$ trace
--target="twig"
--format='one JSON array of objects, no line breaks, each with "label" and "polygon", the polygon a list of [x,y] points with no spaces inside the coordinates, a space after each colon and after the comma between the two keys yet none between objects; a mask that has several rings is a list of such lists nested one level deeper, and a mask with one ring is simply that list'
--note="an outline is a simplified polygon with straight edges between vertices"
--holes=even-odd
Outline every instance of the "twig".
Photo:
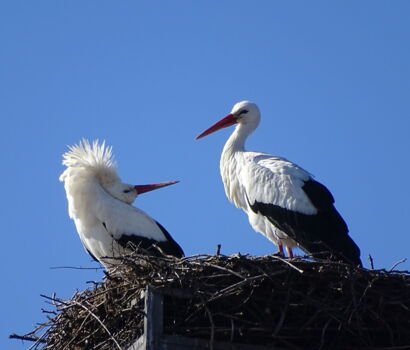
[{"label": "twig", "polygon": [[281,314],[280,319],[274,330],[273,335],[275,338],[279,333],[279,332],[283,325],[284,321],[285,320],[289,304],[291,290],[289,287],[287,294],[284,308],[282,310]]},{"label": "twig", "polygon": [[393,265],[389,271],[390,272],[391,272],[399,265],[407,261],[407,258],[403,258],[405,259],[402,259],[397,262]]},{"label": "twig", "polygon": [[324,326],[321,333],[321,339],[319,347],[319,350],[322,349],[325,343],[325,335],[326,331],[332,320],[333,319],[329,319]]},{"label": "twig", "polygon": [[213,350],[214,346],[214,336],[215,326],[214,324],[212,315],[208,307],[204,304],[206,313],[207,313],[211,325],[210,340],[210,350]]},{"label": "twig", "polygon": [[272,258],[276,259],[285,263],[300,273],[304,273],[304,271],[300,269],[285,259],[275,255],[271,255]]},{"label": "twig", "polygon": [[35,349],[33,348],[38,346],[37,345],[44,342],[46,343],[48,341],[44,341],[43,337],[44,338],[46,336],[47,332],[46,332],[40,336],[39,339],[27,350]]},{"label": "twig", "polygon": [[57,266],[55,267],[50,267],[51,270],[62,269],[66,269],[83,270],[101,270],[104,268],[100,266],[98,267],[84,267],[66,266]]},{"label": "twig", "polygon": [[54,292],[52,297],[47,296],[43,294],[40,294],[40,296],[51,301],[54,306],[58,307],[62,306],[55,303],[57,303],[57,302],[61,304],[66,306],[70,306],[70,304],[66,302],[65,302],[61,299],[59,299],[55,297],[55,293]]},{"label": "twig", "polygon": [[402,345],[404,346],[400,346],[384,347],[380,347],[374,349],[381,350],[408,350],[410,349],[410,345]]},{"label": "twig", "polygon": [[73,303],[79,306],[89,312],[104,329],[113,341],[118,348],[120,350],[122,350],[121,346],[119,344],[105,325],[99,318],[97,315],[96,315],[84,305],[76,301],[72,300]]},{"label": "twig", "polygon": [[368,258],[369,262],[372,270],[374,270],[374,262],[372,257],[369,253]]},{"label": "twig", "polygon": [[[73,335],[71,339],[62,350],[69,349],[69,347],[73,341],[74,341],[76,337],[74,336]],[[91,314],[89,313],[84,319],[80,326],[79,325],[78,330],[80,330],[86,322],[88,319],[88,318]]]},{"label": "twig", "polygon": [[235,329],[234,319],[232,318],[230,318],[231,324],[231,331],[230,342],[232,343],[234,339]]},{"label": "twig", "polygon": [[23,335],[19,335],[14,333],[10,335],[9,334],[9,339],[17,339],[25,341],[29,341],[36,342],[40,341],[42,343],[46,343],[46,341],[40,337],[36,336]]},{"label": "twig", "polygon": [[264,275],[258,275],[256,276],[250,277],[243,280],[227,287],[217,292],[209,301],[213,301],[218,298],[225,294],[227,292],[233,289],[237,288],[254,280],[264,277]]},{"label": "twig", "polygon": [[215,268],[221,270],[228,272],[237,277],[241,278],[243,280],[247,278],[238,273],[230,269],[217,265],[209,263],[207,265]]}]

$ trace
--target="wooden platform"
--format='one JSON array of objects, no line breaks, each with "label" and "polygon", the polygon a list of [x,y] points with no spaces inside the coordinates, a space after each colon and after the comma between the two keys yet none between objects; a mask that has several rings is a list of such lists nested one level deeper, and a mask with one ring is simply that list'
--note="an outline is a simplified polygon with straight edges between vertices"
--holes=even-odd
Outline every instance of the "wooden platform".
[{"label": "wooden platform", "polygon": [[[145,306],[144,329],[144,334],[133,344],[126,350],[190,350],[188,349],[202,350],[272,350],[272,347],[268,347],[257,345],[242,344],[236,343],[220,342],[196,338],[192,338],[176,335],[169,335],[164,333],[164,296],[167,295],[177,296],[181,298],[187,298],[186,294],[178,290],[165,290],[159,291],[148,285],[145,291]],[[275,350],[284,350],[286,349],[276,347]]]}]

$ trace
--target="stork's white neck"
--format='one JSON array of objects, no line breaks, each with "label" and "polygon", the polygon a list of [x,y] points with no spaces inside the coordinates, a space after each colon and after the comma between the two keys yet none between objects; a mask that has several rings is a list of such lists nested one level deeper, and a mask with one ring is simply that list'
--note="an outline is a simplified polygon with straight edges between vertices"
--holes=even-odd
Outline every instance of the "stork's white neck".
[{"label": "stork's white neck", "polygon": [[245,143],[247,138],[257,127],[259,123],[241,123],[236,126],[234,131],[229,138],[226,143],[223,150],[223,154],[227,155],[232,154],[239,152],[245,151]]},{"label": "stork's white neck", "polygon": [[243,203],[242,197],[240,195],[240,185],[238,175],[241,168],[240,166],[243,162],[243,157],[245,150],[245,142],[248,136],[255,128],[249,128],[249,124],[238,124],[234,131],[227,141],[222,152],[220,162],[220,170],[222,179],[224,184],[225,192],[229,200],[237,207],[243,207],[247,203]]}]

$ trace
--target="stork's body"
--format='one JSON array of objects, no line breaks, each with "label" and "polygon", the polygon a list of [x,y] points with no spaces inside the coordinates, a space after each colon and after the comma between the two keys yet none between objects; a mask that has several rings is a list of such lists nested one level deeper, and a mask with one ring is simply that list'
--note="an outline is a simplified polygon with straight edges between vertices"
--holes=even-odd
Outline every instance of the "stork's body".
[{"label": "stork's body", "polygon": [[334,199],[326,187],[314,180],[311,174],[295,164],[283,158],[257,152],[250,152],[245,150],[245,142],[247,138],[257,127],[260,121],[260,112],[256,105],[246,101],[235,104],[229,115],[202,133],[197,137],[198,139],[222,128],[237,124],[237,126],[225,145],[221,156],[220,165],[221,174],[228,199],[248,214],[250,224],[256,231],[261,233],[278,246],[279,252],[283,255],[283,247],[287,248],[289,257],[293,257],[292,248],[297,246],[309,253],[345,261],[357,265],[361,265],[360,256],[360,250],[349,236],[347,226],[343,219],[334,207]]},{"label": "stork's body", "polygon": [[69,208],[69,215],[74,221],[79,235],[84,247],[91,256],[108,267],[119,261],[108,257],[118,257],[127,253],[131,242],[136,247],[144,248],[149,254],[155,255],[161,252],[179,257],[183,256],[183,251],[166,230],[161,225],[140,209],[133,207],[131,204],[139,194],[175,183],[171,182],[149,185],[134,186],[122,183],[116,172],[116,166],[113,159],[111,148],[97,142],[91,145],[84,139],[80,144],[70,147],[70,151],[64,154],[63,164],[68,166],[59,179],[64,182]]}]

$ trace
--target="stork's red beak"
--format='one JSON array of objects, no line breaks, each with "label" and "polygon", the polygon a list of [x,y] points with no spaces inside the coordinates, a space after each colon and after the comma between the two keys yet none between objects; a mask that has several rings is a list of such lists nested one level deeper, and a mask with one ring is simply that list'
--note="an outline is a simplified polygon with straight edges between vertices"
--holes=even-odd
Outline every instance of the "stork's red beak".
[{"label": "stork's red beak", "polygon": [[225,117],[206,130],[196,137],[196,141],[197,140],[214,132],[220,129],[228,127],[237,123],[238,121],[236,117],[232,114],[230,114]]},{"label": "stork's red beak", "polygon": [[178,183],[180,181],[169,181],[171,182],[166,182],[154,184],[140,185],[136,185],[135,188],[136,189],[138,194],[140,194],[154,190],[171,185]]}]

